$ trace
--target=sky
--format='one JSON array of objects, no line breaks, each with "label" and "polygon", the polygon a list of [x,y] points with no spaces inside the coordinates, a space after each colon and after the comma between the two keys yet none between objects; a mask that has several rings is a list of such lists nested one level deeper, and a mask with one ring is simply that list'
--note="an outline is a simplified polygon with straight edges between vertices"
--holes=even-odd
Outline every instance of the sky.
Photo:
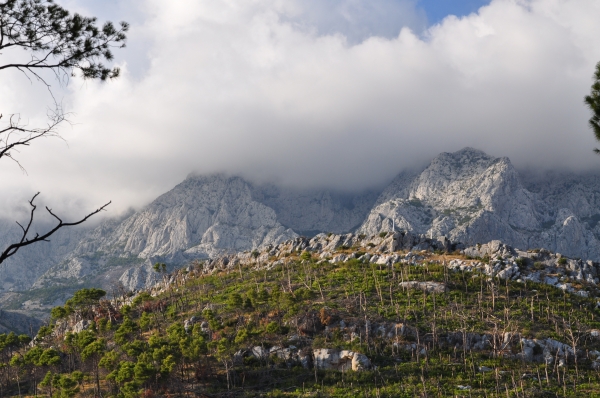
[{"label": "sky", "polygon": [[[41,190],[40,202],[74,217],[111,200],[109,215],[117,215],[131,208],[140,208],[191,174],[221,172],[298,187],[323,187],[352,191],[381,187],[403,169],[423,166],[440,152],[452,152],[469,145],[495,156],[508,156],[517,168],[585,170],[599,169],[600,158],[591,151],[597,145],[587,124],[590,114],[582,103],[591,86],[594,66],[600,59],[600,3],[596,0],[437,0],[205,0],[170,2],[155,0],[57,0],[67,9],[104,20],[131,22],[126,49],[115,49],[115,62],[124,72],[118,80],[102,83],[72,78],[67,82],[52,81],[52,92],[70,117],[60,128],[61,139],[40,140],[17,155],[27,174],[5,159],[0,164],[0,214],[12,217],[26,209],[26,198]],[[23,123],[33,126],[43,125],[53,98],[42,84],[15,71],[1,70],[0,75],[0,114],[19,114]],[[1,62],[28,54],[6,52],[0,55]]]}]

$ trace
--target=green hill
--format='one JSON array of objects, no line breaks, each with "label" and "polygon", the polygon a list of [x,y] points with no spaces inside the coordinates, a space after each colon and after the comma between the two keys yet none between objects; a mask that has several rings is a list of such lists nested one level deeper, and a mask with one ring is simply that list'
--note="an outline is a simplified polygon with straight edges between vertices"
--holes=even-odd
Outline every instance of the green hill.
[{"label": "green hill", "polygon": [[324,243],[338,241],[326,250],[306,251],[307,245],[292,242],[243,256],[197,264],[163,277],[163,281],[148,291],[105,300],[101,290],[82,289],[63,307],[55,307],[51,324],[42,328],[31,344],[26,336],[0,335],[0,395],[92,396],[99,395],[127,397],[175,396],[364,397],[466,396],[509,397],[600,396],[600,324],[595,282],[577,277],[579,262],[543,251],[516,254],[505,247],[496,247],[496,252],[482,257],[436,250],[435,241],[423,252],[407,252],[393,244],[396,235],[361,238],[352,246],[343,245],[337,235],[317,237]]}]

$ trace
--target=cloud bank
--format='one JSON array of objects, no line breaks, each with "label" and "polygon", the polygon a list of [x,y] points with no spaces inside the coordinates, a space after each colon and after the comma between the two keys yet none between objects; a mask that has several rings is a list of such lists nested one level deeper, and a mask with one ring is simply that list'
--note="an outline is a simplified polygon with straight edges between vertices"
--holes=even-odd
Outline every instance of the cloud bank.
[{"label": "cloud bank", "polygon": [[[74,80],[60,94],[74,124],[61,129],[66,142],[46,140],[20,154],[29,176],[5,162],[0,169],[5,188],[0,197],[3,210],[35,189],[68,211],[90,208],[112,198],[112,214],[144,204],[180,181],[191,172],[207,173],[223,171],[261,181],[274,180],[287,185],[355,190],[379,186],[407,167],[424,164],[438,153],[472,146],[497,156],[508,156],[517,167],[584,169],[599,168],[600,160],[590,150],[596,145],[586,124],[589,115],[582,98],[588,93],[594,66],[600,59],[600,3],[594,0],[495,0],[467,17],[449,17],[426,29],[425,18],[413,2],[351,0],[337,2],[261,0],[210,0],[184,3],[146,0],[128,3],[115,10],[126,13],[111,19],[134,18],[128,48],[115,52],[123,64],[123,77],[107,84]],[[0,82],[0,107],[3,112],[30,112],[32,123],[41,121],[47,96],[40,87],[13,74],[2,74]],[[71,7],[94,14],[91,3],[71,2]]]}]

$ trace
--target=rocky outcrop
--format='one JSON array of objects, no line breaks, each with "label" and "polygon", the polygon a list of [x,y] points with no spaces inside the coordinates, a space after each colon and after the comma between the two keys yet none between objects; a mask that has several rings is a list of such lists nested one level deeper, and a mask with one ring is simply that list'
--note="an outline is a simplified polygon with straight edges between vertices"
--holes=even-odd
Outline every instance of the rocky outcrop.
[{"label": "rocky outcrop", "polygon": [[314,364],[318,369],[325,370],[348,371],[346,370],[360,371],[369,369],[371,367],[371,363],[367,356],[363,354],[347,350],[329,349],[317,349],[313,351]]},{"label": "rocky outcrop", "polygon": [[473,148],[466,148],[457,152],[439,154],[422,173],[401,173],[382,194],[358,232],[370,235],[384,231],[401,230],[424,235],[434,238],[440,236],[469,245],[497,240],[521,249],[544,248],[574,257],[600,260],[600,178],[591,176],[553,175],[522,178],[507,158],[495,158]]},{"label": "rocky outcrop", "polygon": [[[62,283],[66,279],[77,280],[95,278],[104,286],[118,281],[128,289],[136,289],[153,284],[155,275],[150,266],[157,261],[173,264],[183,264],[193,259],[217,257],[227,253],[250,250],[269,244],[275,244],[297,236],[293,231],[282,226],[278,221],[275,211],[253,199],[251,185],[239,177],[229,177],[222,175],[191,176],[172,190],[161,196],[145,208],[132,214],[117,224],[102,225],[84,237],[73,251],[60,263],[53,266],[37,279],[33,287],[40,288]],[[104,273],[108,278],[101,278]]]},{"label": "rocky outcrop", "polygon": [[160,275],[153,267],[150,261],[147,261],[140,266],[129,268],[123,273],[119,279],[119,283],[128,291],[136,291],[153,286],[160,281]]},{"label": "rocky outcrop", "polygon": [[440,282],[427,281],[423,282],[415,281],[408,281],[406,282],[402,282],[398,285],[402,288],[412,289],[416,289],[424,291],[430,293],[443,293],[447,291],[447,288],[445,284]]}]

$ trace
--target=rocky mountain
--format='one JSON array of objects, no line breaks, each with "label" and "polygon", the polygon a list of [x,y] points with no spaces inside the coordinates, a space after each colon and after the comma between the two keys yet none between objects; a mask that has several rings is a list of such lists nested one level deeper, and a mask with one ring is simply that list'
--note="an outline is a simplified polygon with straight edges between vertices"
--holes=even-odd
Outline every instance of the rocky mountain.
[{"label": "rocky mountain", "polygon": [[420,173],[401,173],[380,196],[375,206],[359,229],[359,233],[372,234],[382,231],[404,230],[436,237],[441,236],[468,244],[483,243],[496,239],[522,249],[541,247],[570,256],[596,260],[600,259],[600,228],[596,225],[600,219],[600,179],[596,176],[581,176],[552,174],[541,176],[521,176],[507,158],[494,158],[470,147],[454,153],[441,153]]},{"label": "rocky mountain", "polygon": [[[133,290],[154,283],[158,277],[151,267],[155,262],[164,262],[172,269],[198,259],[217,258],[227,254],[262,249],[302,235],[310,237],[323,232],[363,234],[369,236],[394,230],[454,241],[469,245],[498,240],[520,249],[545,248],[573,258],[600,260],[600,175],[584,175],[519,173],[507,158],[495,158],[470,147],[457,152],[440,154],[423,170],[403,171],[386,187],[378,192],[345,193],[326,190],[307,190],[287,188],[270,184],[254,184],[240,177],[217,174],[207,176],[193,175],[142,209],[116,219],[108,220],[97,227],[65,230],[53,237],[50,243],[41,243],[23,251],[0,266],[0,307],[15,310],[42,311],[63,301],[72,291],[85,286],[98,286],[117,291],[121,285]],[[5,245],[18,235],[18,227],[12,222],[0,224],[0,244]]]},{"label": "rocky mountain", "polygon": [[[59,296],[57,287],[67,287],[71,290],[90,285],[115,289],[119,280],[126,286],[132,286],[133,281],[153,281],[157,277],[151,266],[157,262],[164,262],[172,266],[184,264],[194,259],[214,258],[226,253],[252,250],[296,237],[298,231],[304,234],[315,234],[322,231],[344,232],[358,227],[377,198],[378,192],[366,192],[355,195],[321,190],[301,191],[269,185],[255,185],[241,178],[217,174],[208,176],[192,175],[170,191],[162,195],[147,206],[120,219],[112,219],[93,229],[65,230],[50,242],[34,246],[3,264],[4,277],[0,292],[31,291],[52,291],[51,298],[44,294],[46,305],[53,305],[64,298],[62,292]],[[18,231],[4,226],[11,234],[4,235],[5,244],[14,240]],[[31,302],[30,294],[16,294],[22,301]],[[34,299],[29,310],[40,305],[39,300]]]},{"label": "rocky mountain", "polygon": [[285,226],[304,236],[313,236],[321,232],[344,233],[355,230],[362,223],[377,199],[379,192],[371,190],[357,193],[337,192],[333,191],[312,189],[306,190],[279,187],[271,184],[254,187],[252,196],[258,201],[272,208],[276,213],[278,220]]}]

